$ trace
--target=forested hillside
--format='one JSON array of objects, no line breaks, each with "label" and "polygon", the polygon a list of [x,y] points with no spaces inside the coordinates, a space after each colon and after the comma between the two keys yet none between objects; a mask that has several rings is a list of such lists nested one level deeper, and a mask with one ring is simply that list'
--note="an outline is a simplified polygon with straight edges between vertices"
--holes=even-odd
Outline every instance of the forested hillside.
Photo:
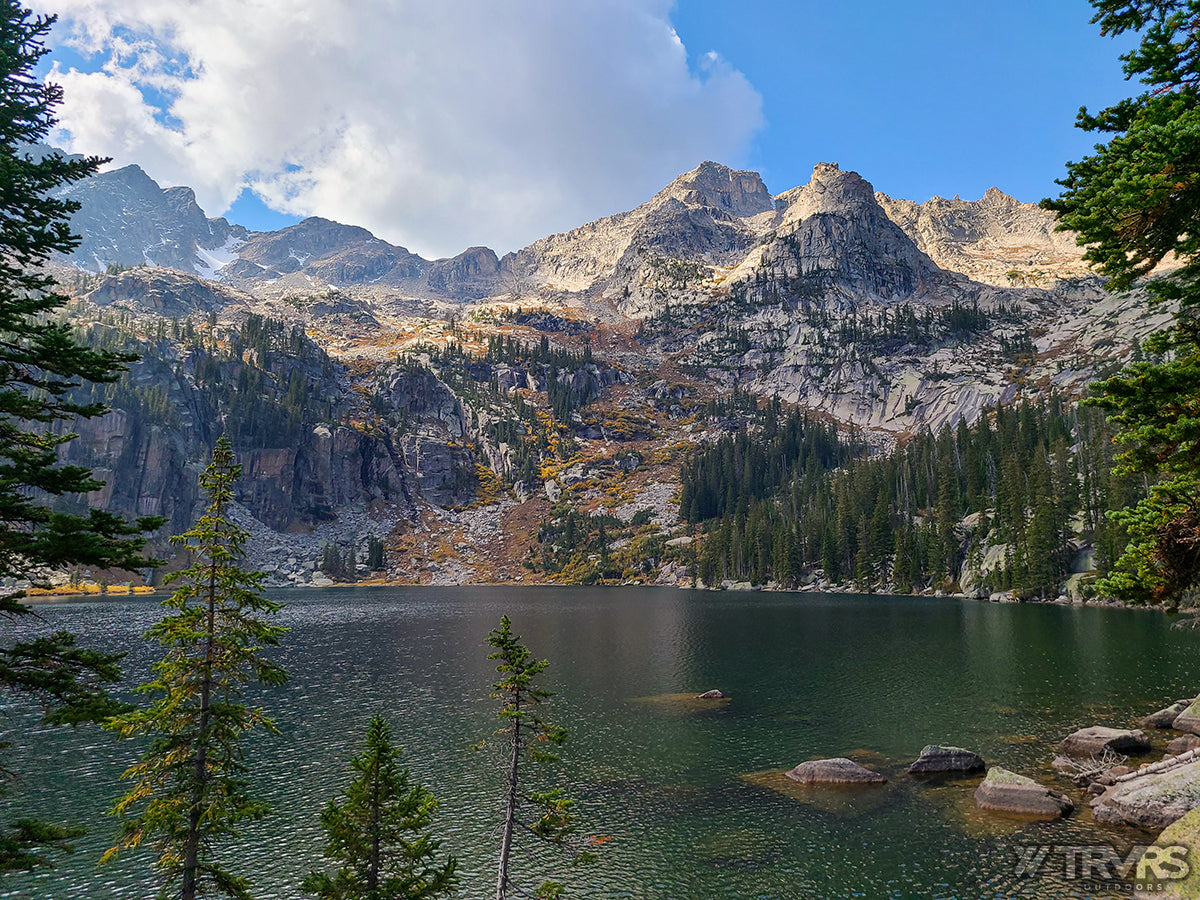
[{"label": "forested hillside", "polygon": [[829,583],[850,583],[860,589],[1013,591],[1020,596],[1057,596],[1073,569],[1083,569],[1079,555],[1092,551],[1102,573],[1123,548],[1124,535],[1104,514],[1137,499],[1139,484],[1113,474],[1113,430],[1100,410],[1052,399],[992,409],[976,423],[919,432],[886,453],[871,451],[862,441],[838,436],[834,428],[797,411],[784,415],[776,404],[764,411],[760,427],[739,431],[695,452],[681,469],[681,508],[684,518],[703,527],[705,540],[696,560],[696,576],[707,585],[727,580],[797,585],[816,571]]}]

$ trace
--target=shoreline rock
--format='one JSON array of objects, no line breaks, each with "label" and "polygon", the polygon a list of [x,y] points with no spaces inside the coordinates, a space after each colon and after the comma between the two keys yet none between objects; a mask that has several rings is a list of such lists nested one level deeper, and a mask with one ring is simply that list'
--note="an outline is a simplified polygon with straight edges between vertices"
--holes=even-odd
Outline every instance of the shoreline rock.
[{"label": "shoreline rock", "polygon": [[1141,776],[1115,784],[1091,802],[1094,818],[1101,824],[1128,825],[1152,830],[1165,828],[1200,805],[1200,760],[1172,768],[1162,772]]},{"label": "shoreline rock", "polygon": [[1172,727],[1176,730],[1190,733],[1196,735],[1200,735],[1200,698],[1198,698],[1185,709],[1173,722]]},{"label": "shoreline rock", "polygon": [[1107,751],[1114,753],[1128,755],[1144,753],[1152,749],[1142,730],[1115,729],[1102,726],[1091,726],[1074,732],[1058,744],[1058,752],[1063,755],[1073,757],[1100,757]]},{"label": "shoreline rock", "polygon": [[1174,722],[1194,701],[1188,699],[1175,701],[1174,704],[1142,718],[1138,721],[1139,728],[1170,729]]}]

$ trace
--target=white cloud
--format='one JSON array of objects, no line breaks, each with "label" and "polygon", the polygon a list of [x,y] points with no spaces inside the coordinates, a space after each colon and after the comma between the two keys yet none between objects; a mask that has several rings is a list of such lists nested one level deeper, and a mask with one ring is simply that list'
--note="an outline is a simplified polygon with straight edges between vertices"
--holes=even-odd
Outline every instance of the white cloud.
[{"label": "white cloud", "polygon": [[670,25],[668,0],[189,0],[52,0],[60,19],[56,38],[105,60],[99,72],[55,71],[66,96],[58,114],[68,149],[138,163],[163,184],[190,184],[209,215],[222,213],[247,184],[281,210],[358,224],[425,255],[450,255],[474,243],[512,250],[542,235],[636,205],[679,173],[708,158],[736,164],[762,120],[760,96],[743,76],[713,53],[702,56],[698,73],[688,69],[687,51]]}]

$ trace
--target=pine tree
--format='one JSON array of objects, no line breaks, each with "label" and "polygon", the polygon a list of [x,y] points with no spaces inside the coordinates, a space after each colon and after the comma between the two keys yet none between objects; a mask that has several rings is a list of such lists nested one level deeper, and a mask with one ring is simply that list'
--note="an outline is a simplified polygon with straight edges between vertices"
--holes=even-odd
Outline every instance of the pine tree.
[{"label": "pine tree", "polygon": [[382,716],[375,716],[368,725],[364,751],[350,762],[357,776],[347,789],[343,802],[331,801],[320,818],[328,839],[325,856],[340,863],[336,875],[313,871],[304,881],[304,890],[323,900],[420,900],[449,895],[455,891],[457,861],[452,855],[442,864],[434,863],[440,843],[427,833],[437,801],[423,786],[410,784],[410,771],[397,765],[402,749],[392,746],[391,730]]},{"label": "pine tree", "polygon": [[1069,165],[1061,196],[1044,204],[1060,213],[1062,226],[1078,232],[1080,243],[1088,246],[1084,256],[1109,277],[1110,290],[1126,290],[1172,254],[1184,263],[1168,277],[1152,279],[1145,285],[1155,301],[1176,301],[1180,308],[1172,326],[1151,336],[1142,347],[1151,358],[1134,364],[1100,385],[1098,401],[1121,427],[1122,471],[1144,473],[1158,481],[1138,506],[1116,513],[1116,520],[1129,531],[1131,542],[1099,589],[1132,600],[1154,600],[1175,606],[1200,584],[1200,367],[1200,53],[1200,0],[1091,0],[1103,35],[1139,34],[1142,43],[1122,57],[1127,78],[1137,77],[1149,89],[1093,115],[1081,109],[1076,126],[1111,137],[1090,156]]},{"label": "pine tree", "polygon": [[[557,789],[543,792],[529,791],[523,762],[552,762],[558,758],[549,748],[560,745],[566,740],[566,731],[543,720],[538,707],[553,695],[533,683],[548,667],[548,660],[536,660],[512,632],[509,617],[502,616],[500,627],[489,634],[488,642],[496,651],[487,657],[498,661],[497,671],[501,677],[493,686],[492,698],[502,701],[498,716],[505,724],[499,732],[505,750],[506,790],[496,893],[496,900],[503,900],[514,895],[547,898],[560,896],[563,890],[560,884],[547,880],[533,894],[514,884],[509,873],[515,835],[519,829],[550,845],[565,849],[576,828],[572,809],[574,804]],[[527,808],[536,810],[537,818],[528,819],[523,815]],[[589,853],[576,853],[577,859],[589,858]]]},{"label": "pine tree", "polygon": [[[55,18],[37,16],[11,0],[0,11],[0,577],[8,585],[21,581],[42,583],[50,570],[80,565],[137,570],[155,562],[141,557],[144,541],[135,535],[159,527],[162,519],[142,518],[132,525],[107,512],[93,511],[86,517],[50,511],[46,501],[61,495],[85,493],[101,486],[84,467],[58,465],[57,448],[75,436],[55,433],[55,423],[102,415],[103,405],[72,402],[70,391],[85,381],[113,383],[131,356],[87,349],[75,341],[70,326],[48,320],[51,313],[65,302],[42,265],[55,253],[69,253],[80,241],[69,229],[69,217],[78,205],[55,196],[57,189],[93,174],[102,160],[36,154],[33,148],[55,125],[53,110],[61,100],[61,88],[39,82],[33,72],[46,51],[43,41]],[[46,723],[100,721],[120,709],[108,700],[103,685],[119,680],[118,657],[78,648],[71,634],[62,633],[0,649],[0,688],[28,693],[47,707]],[[47,864],[46,848],[69,849],[69,838],[80,832],[22,818],[0,832],[0,872]],[[21,588],[0,587],[0,618],[18,618],[27,613]],[[0,783],[8,776],[2,755],[10,742],[0,740]]]},{"label": "pine tree", "polygon": [[140,761],[121,776],[136,783],[131,791],[118,801],[112,812],[123,818],[118,845],[105,855],[106,860],[122,849],[151,843],[158,852],[157,867],[164,881],[163,896],[177,896],[185,900],[221,894],[243,900],[250,896],[244,879],[225,870],[214,858],[215,845],[234,837],[243,821],[261,819],[267,808],[248,794],[242,742],[251,728],[276,729],[261,709],[250,708],[241,702],[243,685],[253,682],[275,687],[287,681],[285,671],[262,655],[264,648],[276,645],[284,629],[261,618],[282,608],[260,594],[262,573],[245,571],[238,566],[248,534],[229,519],[234,483],[241,473],[227,438],[220,438],[200,482],[210,505],[193,528],[171,540],[191,553],[193,564],[167,577],[181,585],[163,605],[172,611],[147,631],[147,636],[168,649],[154,668],[157,677],[137,689],[155,698],[149,706],[114,718],[105,725],[124,737],[147,736],[151,743]]}]

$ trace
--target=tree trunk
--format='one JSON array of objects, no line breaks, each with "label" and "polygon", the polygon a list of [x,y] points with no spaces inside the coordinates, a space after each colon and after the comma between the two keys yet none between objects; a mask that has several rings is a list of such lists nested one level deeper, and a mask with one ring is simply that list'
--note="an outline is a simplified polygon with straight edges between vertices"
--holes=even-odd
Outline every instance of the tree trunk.
[{"label": "tree trunk", "polygon": [[200,824],[203,812],[202,803],[207,781],[207,749],[213,657],[215,641],[215,587],[217,564],[215,559],[211,562],[207,601],[205,656],[201,682],[200,707],[195,764],[193,773],[192,798],[188,827],[184,842],[181,900],[196,900],[198,860],[200,840]]},{"label": "tree trunk", "polygon": [[[520,717],[513,717],[511,751],[505,819],[503,830],[496,896],[496,900],[506,900],[508,880],[508,865],[516,817],[518,782],[518,769],[520,750]],[[519,696],[513,707],[514,714],[519,712]]]}]

